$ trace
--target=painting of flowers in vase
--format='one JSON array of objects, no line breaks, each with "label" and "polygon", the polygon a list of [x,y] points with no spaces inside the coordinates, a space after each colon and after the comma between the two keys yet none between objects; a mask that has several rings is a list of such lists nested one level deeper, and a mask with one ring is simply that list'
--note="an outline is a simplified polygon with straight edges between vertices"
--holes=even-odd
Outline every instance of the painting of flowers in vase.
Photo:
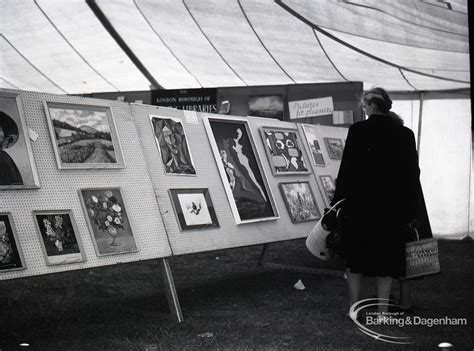
[{"label": "painting of flowers in vase", "polygon": [[76,226],[71,210],[55,210],[53,211],[33,211],[33,215],[35,219],[35,224],[37,228],[45,257],[47,265],[55,265],[75,263],[85,261],[82,248],[77,236],[78,232]]},{"label": "painting of flowers in vase", "polygon": [[97,189],[83,189],[79,191],[86,217],[93,240],[95,249],[98,256],[119,254],[138,251],[138,249],[132,231],[130,222],[128,218],[120,188],[101,188]]}]

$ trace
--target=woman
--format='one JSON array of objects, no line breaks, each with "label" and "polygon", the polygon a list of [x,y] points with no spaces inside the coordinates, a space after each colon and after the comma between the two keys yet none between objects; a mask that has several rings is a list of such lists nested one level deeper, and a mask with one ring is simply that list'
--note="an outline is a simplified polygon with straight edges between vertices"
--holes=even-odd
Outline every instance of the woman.
[{"label": "woman", "polygon": [[[344,198],[343,208],[344,214],[342,228],[350,301],[351,305],[359,300],[361,280],[363,276],[376,276],[378,299],[388,299],[390,294],[392,278],[403,277],[405,273],[405,243],[408,224],[415,218],[417,187],[419,180],[418,159],[413,132],[396,121],[390,114],[392,102],[385,90],[377,87],[364,93],[361,102],[368,119],[350,126],[336,184],[336,191],[332,204]],[[380,304],[379,312],[387,312],[387,306]]]}]

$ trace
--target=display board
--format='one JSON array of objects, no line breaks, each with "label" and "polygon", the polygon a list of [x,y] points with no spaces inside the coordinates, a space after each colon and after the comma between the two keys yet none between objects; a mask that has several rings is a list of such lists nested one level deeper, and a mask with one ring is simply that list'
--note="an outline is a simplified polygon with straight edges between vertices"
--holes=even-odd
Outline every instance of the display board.
[{"label": "display board", "polygon": [[[273,175],[269,156],[265,148],[268,147],[262,135],[262,128],[295,131],[303,145],[303,137],[295,123],[252,117],[247,118],[206,114],[132,103],[131,107],[159,205],[174,255],[186,254],[259,244],[306,237],[324,208],[324,200],[312,172],[290,172],[284,175]],[[252,143],[261,174],[267,187],[267,194],[273,201],[274,213],[247,220],[243,217],[238,219],[232,196],[226,176],[226,171],[222,172],[222,162],[212,145],[216,143],[206,129],[204,120],[229,121],[229,127],[235,127],[235,123],[243,123],[245,131]],[[302,220],[288,210],[293,198],[291,194],[301,191],[300,201],[307,201],[304,191],[312,193],[315,203],[309,211],[310,220]],[[179,157],[173,160],[161,151],[169,149],[160,138],[179,139],[180,150],[174,150]],[[210,212],[195,222],[183,215],[206,209]],[[175,170],[194,168],[196,173],[170,172],[170,165],[181,163]],[[305,161],[310,159],[306,149],[302,146]],[[247,190],[256,189],[249,181]],[[157,132],[154,126],[158,121],[161,126]],[[281,183],[293,184],[283,189]],[[182,195],[182,201],[177,201],[179,195]],[[199,199],[201,205],[191,199]],[[238,166],[242,169],[245,160]],[[237,133],[235,139],[239,138]]]},{"label": "display board", "polygon": [[[19,108],[22,113],[30,139],[32,157],[39,179],[39,189],[6,189],[0,191],[0,235],[4,240],[0,246],[0,257],[4,262],[0,266],[0,280],[108,265],[118,263],[166,257],[172,254],[153,189],[141,145],[129,104],[124,102],[19,91],[9,91],[1,89],[0,95],[11,94],[18,95]],[[18,247],[13,256],[7,256],[8,249]]]}]

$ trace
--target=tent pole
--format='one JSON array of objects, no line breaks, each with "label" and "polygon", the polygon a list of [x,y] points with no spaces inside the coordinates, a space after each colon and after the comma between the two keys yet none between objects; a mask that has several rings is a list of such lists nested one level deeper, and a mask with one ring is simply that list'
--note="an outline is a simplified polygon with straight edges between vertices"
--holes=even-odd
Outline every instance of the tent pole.
[{"label": "tent pole", "polygon": [[417,147],[418,157],[420,157],[421,136],[422,124],[423,107],[424,99],[424,93],[422,92],[420,92],[419,101],[419,112],[418,127]]}]

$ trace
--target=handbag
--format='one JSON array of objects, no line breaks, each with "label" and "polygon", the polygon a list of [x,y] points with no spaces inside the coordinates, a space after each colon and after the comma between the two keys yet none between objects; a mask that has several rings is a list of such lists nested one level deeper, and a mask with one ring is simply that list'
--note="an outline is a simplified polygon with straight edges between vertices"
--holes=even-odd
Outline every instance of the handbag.
[{"label": "handbag", "polygon": [[315,256],[320,259],[325,261],[329,259],[332,254],[326,244],[327,237],[332,231],[323,224],[327,216],[333,216],[335,213],[337,216],[337,206],[346,199],[342,199],[334,205],[327,211],[324,214],[319,221],[318,221],[309,234],[305,242],[307,249]]},{"label": "handbag", "polygon": [[342,231],[341,232],[342,222],[342,210],[340,207],[336,212],[334,221],[334,225],[331,229],[331,231],[326,238],[326,246],[331,256],[338,255],[342,257],[344,256],[343,254]]},{"label": "handbag", "polygon": [[406,279],[440,273],[440,266],[438,254],[438,239],[434,238],[428,238],[420,240],[418,231],[414,225],[410,225],[410,228],[415,238],[415,241],[409,242],[406,243]]}]

